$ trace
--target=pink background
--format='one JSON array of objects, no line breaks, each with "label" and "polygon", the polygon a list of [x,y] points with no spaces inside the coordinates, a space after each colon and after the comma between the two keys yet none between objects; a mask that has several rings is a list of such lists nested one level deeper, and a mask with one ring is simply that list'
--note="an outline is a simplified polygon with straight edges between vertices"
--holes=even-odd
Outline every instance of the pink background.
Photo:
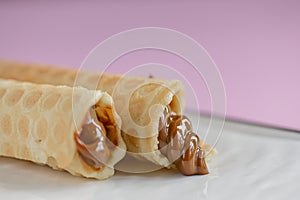
[{"label": "pink background", "polygon": [[[190,36],[203,45],[210,54],[218,66],[223,77],[227,94],[227,115],[234,118],[271,125],[300,130],[300,94],[299,90],[300,82],[300,2],[296,0],[280,0],[242,1],[238,0],[216,1],[175,1],[170,0],[160,1],[115,0],[98,2],[94,1],[55,1],[50,2],[30,1],[0,1],[0,58],[55,64],[78,68],[83,60],[92,48],[107,37],[125,30],[139,27],[152,26],[163,27],[177,30]],[[174,58],[166,56],[165,61],[174,62]],[[209,110],[208,105],[204,102],[202,110]],[[142,58],[134,64],[142,64]],[[153,58],[154,54],[144,59]],[[130,64],[127,57],[127,62],[121,64]]]}]

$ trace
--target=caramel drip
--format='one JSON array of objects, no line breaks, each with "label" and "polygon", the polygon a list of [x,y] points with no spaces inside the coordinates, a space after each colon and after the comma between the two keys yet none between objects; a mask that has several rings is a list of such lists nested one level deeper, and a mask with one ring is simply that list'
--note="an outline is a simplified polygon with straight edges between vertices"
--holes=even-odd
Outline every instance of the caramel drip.
[{"label": "caramel drip", "polygon": [[83,161],[88,165],[96,169],[100,169],[105,165],[102,163],[106,163],[110,157],[110,151],[106,141],[106,134],[107,136],[106,130],[103,124],[98,120],[94,109],[92,107],[86,117],[86,120],[82,127],[81,131],[74,134],[75,140],[77,147],[78,152]]},{"label": "caramel drip", "polygon": [[177,168],[182,174],[187,175],[201,175],[208,174],[208,169],[205,160],[205,151],[201,148],[199,136],[193,132],[192,125],[191,121],[187,117],[183,115],[178,115],[171,111],[169,107],[166,107],[160,119],[159,124],[159,134],[158,138],[159,142],[158,147],[163,155],[167,156],[169,162],[174,162]]}]

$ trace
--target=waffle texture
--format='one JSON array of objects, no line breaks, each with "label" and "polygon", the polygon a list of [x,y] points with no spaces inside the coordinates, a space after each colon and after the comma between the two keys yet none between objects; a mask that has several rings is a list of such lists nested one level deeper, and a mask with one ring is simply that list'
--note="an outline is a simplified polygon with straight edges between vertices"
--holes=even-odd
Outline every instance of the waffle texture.
[{"label": "waffle texture", "polygon": [[160,116],[162,116],[163,110],[166,105],[170,106],[172,110],[181,115],[184,105],[184,87],[180,81],[174,80],[165,80],[140,77],[125,77],[120,75],[108,74],[99,74],[92,72],[80,71],[73,69],[56,67],[44,65],[28,64],[6,61],[0,61],[0,77],[3,78],[15,79],[21,81],[27,81],[37,83],[44,83],[56,85],[81,86],[94,90],[95,89],[103,90],[111,95],[114,101],[115,107],[122,120],[122,136],[126,144],[128,151],[134,156],[138,158],[146,159],[158,165],[169,166],[170,163],[166,157],[162,155],[158,149],[158,124]]},{"label": "waffle texture", "polygon": [[[99,109],[98,112],[101,112],[101,107],[106,106],[113,107],[111,97],[106,93],[99,91],[92,91],[85,88],[79,87],[74,88],[66,86],[59,86],[35,84],[31,83],[0,79],[0,155],[10,157],[31,161],[36,163],[48,165],[55,169],[65,170],[74,175],[100,179],[104,179],[113,175],[114,171],[112,167],[116,162],[123,158],[125,145],[121,137],[119,128],[116,133],[119,145],[123,150],[117,149],[112,153],[113,155],[108,166],[96,171],[96,170],[88,166],[79,156],[74,138],[74,133],[80,130],[85,117],[91,106],[98,105]],[[120,128],[121,124],[120,119],[114,110],[115,122]]]}]

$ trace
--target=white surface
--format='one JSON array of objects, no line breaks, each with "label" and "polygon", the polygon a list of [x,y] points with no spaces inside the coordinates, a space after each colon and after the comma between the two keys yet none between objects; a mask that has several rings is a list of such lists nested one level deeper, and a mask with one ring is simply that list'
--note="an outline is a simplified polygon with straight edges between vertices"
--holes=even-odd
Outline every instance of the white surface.
[{"label": "white surface", "polygon": [[[228,122],[225,126],[217,147],[219,153],[210,164],[211,173],[206,176],[199,176],[185,177],[173,171],[163,170],[145,174],[129,174],[118,171],[114,177],[104,181],[98,181],[75,177],[65,172],[55,171],[47,167],[7,158],[0,158],[0,199],[64,199],[69,200],[101,199],[105,200],[120,199],[187,199],[228,199],[232,200],[249,199],[300,199],[300,134],[286,131]],[[197,118],[192,115],[193,122]],[[204,127],[206,120],[201,122]]]}]

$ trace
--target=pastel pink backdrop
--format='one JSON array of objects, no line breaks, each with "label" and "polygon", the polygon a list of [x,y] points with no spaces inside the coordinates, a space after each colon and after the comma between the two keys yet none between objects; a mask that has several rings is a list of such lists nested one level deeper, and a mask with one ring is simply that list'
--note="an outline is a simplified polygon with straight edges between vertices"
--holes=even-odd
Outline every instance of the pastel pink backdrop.
[{"label": "pastel pink backdrop", "polygon": [[[187,34],[204,46],[219,67],[225,86],[227,94],[227,115],[233,118],[293,129],[300,130],[300,94],[299,90],[300,82],[300,2],[296,0],[281,0],[241,1],[237,0],[217,1],[185,1],[173,0],[159,1],[116,0],[112,1],[0,1],[0,58],[54,64],[78,68],[91,49],[108,37],[112,35],[128,29],[151,26],[170,28]],[[142,64],[145,60],[152,61],[148,58],[160,58],[153,53],[151,57],[139,54],[141,59],[130,60],[130,55],[125,62],[120,60],[113,65]],[[168,56],[164,58],[168,65],[176,64],[174,57]],[[209,104],[205,101],[200,110],[209,111]],[[195,80],[190,80],[194,86],[199,83]],[[193,105],[188,109],[194,109]]]}]

